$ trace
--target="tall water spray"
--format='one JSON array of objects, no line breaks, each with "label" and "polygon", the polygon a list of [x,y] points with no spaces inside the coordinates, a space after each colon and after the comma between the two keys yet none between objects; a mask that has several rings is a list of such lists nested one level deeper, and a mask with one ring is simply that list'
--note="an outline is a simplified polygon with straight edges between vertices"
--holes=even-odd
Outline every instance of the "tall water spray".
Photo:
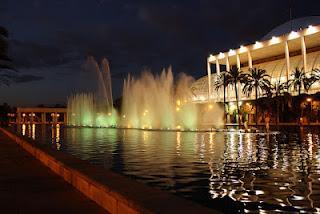
[{"label": "tall water spray", "polygon": [[182,74],[175,83],[171,68],[162,71],[160,75],[154,75],[150,72],[143,72],[141,76],[137,78],[130,76],[124,81],[121,111],[121,117],[119,117],[116,111],[113,107],[110,70],[108,61],[103,58],[100,67],[93,57],[88,57],[86,65],[86,70],[95,74],[96,88],[85,92],[81,91],[73,95],[68,98],[68,125],[77,126],[114,127],[152,129],[177,130],[193,130],[211,127],[220,127],[223,123],[223,110],[215,103],[197,104],[193,102],[194,95],[191,90],[191,86],[194,81],[192,77]]},{"label": "tall water spray", "polygon": [[153,129],[163,129],[194,130],[200,128],[204,118],[206,123],[216,126],[222,126],[223,110],[215,104],[204,105],[198,104],[192,102],[193,95],[191,89],[193,78],[184,74],[181,75],[175,85],[171,68],[162,71],[160,75],[154,75],[150,72],[145,72],[137,79],[130,76],[124,81],[122,106],[120,123],[122,127],[132,128]]},{"label": "tall water spray", "polygon": [[70,96],[68,99],[67,107],[68,113],[68,125],[77,126],[89,126],[108,127],[117,125],[117,113],[113,107],[112,90],[110,70],[108,60],[104,58],[101,62],[101,66],[100,67],[93,57],[88,57],[85,68],[89,71],[95,73],[97,88],[90,91],[84,92],[79,92]]}]

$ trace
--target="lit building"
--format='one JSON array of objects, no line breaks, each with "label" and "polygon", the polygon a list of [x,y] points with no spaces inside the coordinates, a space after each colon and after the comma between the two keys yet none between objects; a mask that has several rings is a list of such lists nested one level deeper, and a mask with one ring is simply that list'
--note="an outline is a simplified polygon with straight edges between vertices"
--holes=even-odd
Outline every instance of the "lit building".
[{"label": "lit building", "polygon": [[[251,68],[257,68],[266,70],[271,77],[271,82],[285,82],[290,78],[291,74],[295,68],[304,69],[307,73],[316,68],[320,68],[320,16],[312,16],[293,20],[277,27],[269,33],[261,40],[249,45],[244,45],[234,49],[230,49],[229,51],[211,55],[207,59],[207,69],[208,75],[197,80],[192,86],[192,90],[194,94],[193,102],[223,102],[223,89],[216,91],[214,85],[218,75],[225,70],[229,70],[234,66],[246,72]],[[235,101],[235,91],[231,86],[227,89],[226,96],[226,102]],[[253,92],[249,98],[242,91],[239,83],[239,100],[253,100],[255,96]],[[316,82],[308,92],[311,94],[320,91],[320,84]],[[298,93],[290,89],[291,94],[295,95]]]}]

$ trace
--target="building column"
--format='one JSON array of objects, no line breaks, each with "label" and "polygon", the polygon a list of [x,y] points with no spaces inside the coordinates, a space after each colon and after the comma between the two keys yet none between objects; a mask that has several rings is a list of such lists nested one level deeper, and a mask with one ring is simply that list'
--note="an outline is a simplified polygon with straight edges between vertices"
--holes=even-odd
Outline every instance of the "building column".
[{"label": "building column", "polygon": [[[216,77],[219,77],[220,75],[220,66],[218,58],[217,57],[215,61],[216,63],[216,75],[217,73]],[[220,99],[220,98],[219,94],[217,97]]]},{"label": "building column", "polygon": [[308,70],[307,65],[307,61],[306,50],[305,37],[303,36],[301,36],[301,48],[302,52],[303,64],[303,68],[306,73]]},{"label": "building column", "polygon": [[252,69],[253,67],[252,58],[251,53],[248,49],[248,65],[249,69]]},{"label": "building column", "polygon": [[30,122],[33,123],[34,121],[34,112],[31,112]]},{"label": "building column", "polygon": [[220,75],[220,66],[219,61],[216,57],[216,71],[217,75]]},{"label": "building column", "polygon": [[210,101],[211,97],[211,65],[209,61],[209,57],[207,60],[207,65],[208,79],[208,102]]},{"label": "building column", "polygon": [[22,123],[21,122],[21,112],[17,112],[16,115],[17,113],[16,122],[18,124]]},{"label": "building column", "polygon": [[46,113],[41,113],[41,122],[42,124],[46,124]]},{"label": "building column", "polygon": [[285,50],[286,66],[286,81],[290,80],[289,79],[290,69],[290,57],[289,50],[288,41],[286,41],[285,44]]},{"label": "building column", "polygon": [[[228,56],[226,56],[226,71],[229,72],[230,70],[230,65]],[[229,98],[228,88],[227,86],[226,91],[227,97]]]},{"label": "building column", "polygon": [[57,114],[59,113],[55,112],[54,115],[54,119],[53,117],[54,123],[55,125],[58,121],[58,118]]},{"label": "building column", "polygon": [[63,123],[64,121],[64,124],[67,124],[67,113],[65,111],[63,114],[64,119]]},{"label": "building column", "polygon": [[230,67],[229,58],[230,57],[226,56],[226,71],[230,71]]},{"label": "building column", "polygon": [[[236,61],[238,70],[242,69],[241,68],[240,56],[238,53],[236,56]],[[240,81],[238,85],[239,98],[241,101],[242,97],[241,85]]]},{"label": "building column", "polygon": [[237,67],[240,71],[241,66],[239,53],[238,55],[237,53],[236,58],[237,63]]}]

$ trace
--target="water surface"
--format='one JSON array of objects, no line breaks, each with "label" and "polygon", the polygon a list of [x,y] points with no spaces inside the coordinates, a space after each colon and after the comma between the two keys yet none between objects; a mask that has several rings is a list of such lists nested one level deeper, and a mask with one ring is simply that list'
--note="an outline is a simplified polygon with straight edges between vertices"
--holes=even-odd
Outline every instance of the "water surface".
[{"label": "water surface", "polygon": [[24,125],[17,129],[20,133],[63,152],[67,152],[82,159],[133,178],[139,181],[165,190],[215,209],[228,212],[287,211],[304,211],[313,212],[320,211],[320,148],[319,129],[298,129],[279,133],[261,134],[230,132],[185,132],[163,131],[150,131],[123,129],[89,128],[77,128],[36,125]]}]

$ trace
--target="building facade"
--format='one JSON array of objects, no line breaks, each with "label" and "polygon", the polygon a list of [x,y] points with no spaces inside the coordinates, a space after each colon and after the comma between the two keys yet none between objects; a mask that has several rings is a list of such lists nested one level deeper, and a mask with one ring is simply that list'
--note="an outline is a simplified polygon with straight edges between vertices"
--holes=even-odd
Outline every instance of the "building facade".
[{"label": "building facade", "polygon": [[35,107],[25,107],[27,108],[22,107],[18,107],[16,113],[16,119],[15,123],[20,124],[28,123],[35,124],[66,124],[67,122],[67,109],[65,108],[55,108]]},{"label": "building facade", "polygon": [[[236,49],[231,49],[228,51],[210,55],[207,59],[207,75],[197,80],[192,86],[192,90],[194,95],[193,102],[223,102],[223,89],[216,91],[214,85],[218,75],[223,71],[229,71],[233,66],[245,72],[252,68],[264,69],[271,78],[271,83],[282,83],[289,80],[293,71],[297,68],[306,71],[307,75],[315,68],[320,68],[320,17],[305,17],[284,24],[276,28],[264,37],[261,41],[257,41],[253,44],[243,45]],[[226,89],[226,101],[229,102],[235,101],[235,93],[234,88],[230,87]],[[253,92],[249,97],[243,93],[239,83],[239,100],[252,100],[256,97]],[[308,92],[310,94],[320,91],[320,87],[319,83],[315,83]],[[294,95],[298,94],[294,90],[290,89],[290,93]]]}]

